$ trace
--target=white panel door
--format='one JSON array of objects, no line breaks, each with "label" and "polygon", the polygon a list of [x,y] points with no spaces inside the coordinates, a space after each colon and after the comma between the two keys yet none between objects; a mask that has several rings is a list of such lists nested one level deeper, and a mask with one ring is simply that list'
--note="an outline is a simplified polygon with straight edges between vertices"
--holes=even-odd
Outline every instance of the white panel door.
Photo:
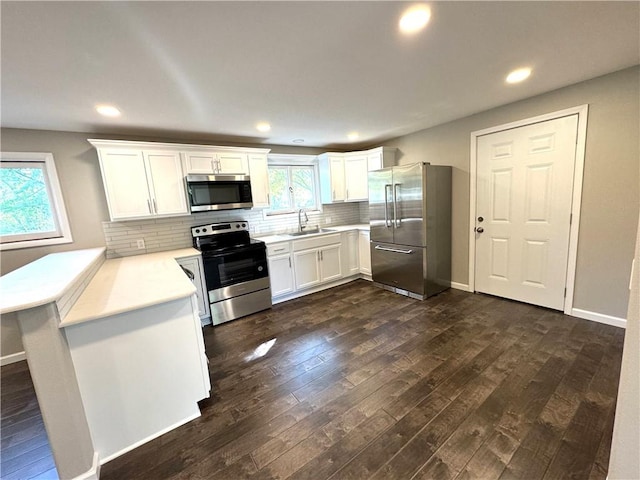
[{"label": "white panel door", "polygon": [[144,156],[148,167],[150,188],[152,195],[152,200],[154,213],[158,215],[167,215],[188,214],[189,210],[186,197],[185,188],[185,182],[182,170],[179,153],[175,152],[144,152]]},{"label": "white panel door", "polygon": [[568,256],[571,207],[577,133],[577,115],[561,118],[478,137],[477,144],[476,271],[476,291],[556,309],[563,310]]},{"label": "white panel door", "polygon": [[110,149],[101,149],[100,154],[100,161],[111,220],[152,216],[152,208],[144,160],[142,152],[134,150]]}]

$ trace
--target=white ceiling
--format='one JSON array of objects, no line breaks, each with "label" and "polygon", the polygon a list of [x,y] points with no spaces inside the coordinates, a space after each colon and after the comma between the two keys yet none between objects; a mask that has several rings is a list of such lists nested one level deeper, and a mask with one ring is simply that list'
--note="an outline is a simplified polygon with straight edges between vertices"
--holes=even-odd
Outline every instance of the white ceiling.
[{"label": "white ceiling", "polygon": [[[399,14],[411,4],[400,2],[14,2],[1,1],[1,119],[3,127],[108,133],[230,138],[257,143],[288,145],[302,137],[305,146],[350,148],[347,132],[358,131],[361,138],[353,144],[372,144],[621,69],[640,63],[640,2],[430,2],[432,18],[426,30],[408,38],[397,32]],[[532,77],[520,85],[505,85],[504,78],[513,67],[532,66]],[[101,118],[93,109],[97,103],[115,104],[124,114],[118,119]],[[269,133],[257,133],[255,124],[265,120],[273,126]]]}]

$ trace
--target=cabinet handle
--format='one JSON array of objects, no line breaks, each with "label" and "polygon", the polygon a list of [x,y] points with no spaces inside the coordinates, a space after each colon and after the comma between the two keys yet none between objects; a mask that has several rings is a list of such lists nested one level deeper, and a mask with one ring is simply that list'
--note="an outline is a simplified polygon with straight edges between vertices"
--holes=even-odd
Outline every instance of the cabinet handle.
[{"label": "cabinet handle", "polygon": [[281,252],[285,250],[284,246],[283,248],[275,249],[274,248],[274,253],[277,252]]},{"label": "cabinet handle", "polygon": [[147,199],[148,208],[149,212],[150,213],[152,214],[153,212],[151,207],[151,203],[149,199]]},{"label": "cabinet handle", "polygon": [[320,260],[323,261],[323,253],[322,251],[318,252],[320,253]]},{"label": "cabinet handle", "polygon": [[332,193],[332,200],[335,200],[335,190],[333,190]]},{"label": "cabinet handle", "polygon": [[347,188],[346,193],[346,198],[348,201],[349,197],[349,193]]},{"label": "cabinet handle", "polygon": [[290,270],[292,266],[291,263],[291,257],[288,258],[289,264],[289,265]]},{"label": "cabinet handle", "polygon": [[153,208],[155,213],[158,213],[157,204],[156,205],[156,200],[155,198],[152,200],[153,204]]},{"label": "cabinet handle", "polygon": [[268,192],[267,197],[267,205],[271,206],[270,205],[270,195]]},{"label": "cabinet handle", "polygon": [[317,258],[319,262],[320,260],[320,251],[317,252]]}]

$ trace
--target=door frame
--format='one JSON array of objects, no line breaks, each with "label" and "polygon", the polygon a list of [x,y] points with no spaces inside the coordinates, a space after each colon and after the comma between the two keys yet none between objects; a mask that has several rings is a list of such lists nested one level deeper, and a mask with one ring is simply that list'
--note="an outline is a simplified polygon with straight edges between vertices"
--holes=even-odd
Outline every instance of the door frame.
[{"label": "door frame", "polygon": [[577,106],[480,130],[471,132],[470,139],[470,181],[469,186],[470,198],[469,221],[469,277],[468,291],[475,292],[475,253],[476,245],[474,227],[477,215],[476,206],[477,158],[477,141],[478,137],[506,130],[513,129],[577,114],[578,120],[572,198],[568,259],[565,283],[566,291],[563,310],[565,314],[570,315],[573,307],[573,301],[577,256],[577,251],[582,193],[588,112],[588,103]]}]

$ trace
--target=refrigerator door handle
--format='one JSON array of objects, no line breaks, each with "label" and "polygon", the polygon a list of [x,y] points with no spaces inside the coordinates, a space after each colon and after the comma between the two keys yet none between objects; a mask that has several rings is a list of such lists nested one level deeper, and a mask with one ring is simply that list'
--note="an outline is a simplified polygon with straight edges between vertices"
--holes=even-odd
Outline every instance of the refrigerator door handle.
[{"label": "refrigerator door handle", "polygon": [[401,219],[398,218],[397,211],[397,205],[399,201],[398,189],[400,186],[400,184],[394,184],[393,187],[393,199],[394,227],[398,229],[401,225]]},{"label": "refrigerator door handle", "polygon": [[390,188],[393,186],[390,184],[385,184],[384,189],[384,199],[385,203],[384,210],[385,223],[385,227],[388,228],[392,225],[389,224],[388,213],[388,193],[387,195],[388,188]]},{"label": "refrigerator door handle", "polygon": [[413,253],[413,250],[407,250],[397,249],[393,248],[383,247],[379,245],[376,245],[375,248],[377,250],[393,252],[394,253],[409,254]]}]

